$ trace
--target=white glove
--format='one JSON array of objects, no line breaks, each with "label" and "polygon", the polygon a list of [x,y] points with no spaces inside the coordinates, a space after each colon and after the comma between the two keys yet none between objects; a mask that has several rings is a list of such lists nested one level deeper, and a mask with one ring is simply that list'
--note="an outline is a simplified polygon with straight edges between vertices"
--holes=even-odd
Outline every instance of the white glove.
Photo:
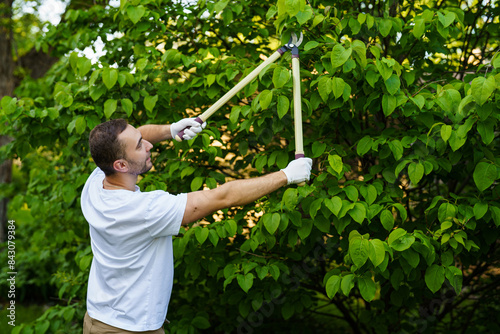
[{"label": "white glove", "polygon": [[288,182],[287,183],[288,185],[292,184],[296,184],[307,181],[310,179],[311,170],[312,166],[312,159],[308,158],[300,158],[290,162],[287,167],[281,170],[284,172],[287,177]]},{"label": "white glove", "polygon": [[[193,118],[186,118],[174,123],[170,125],[171,135],[174,139],[180,131],[184,130],[183,140],[188,140],[193,139],[200,132],[206,127],[206,122],[200,124]],[[184,129],[189,126],[191,128]]]}]

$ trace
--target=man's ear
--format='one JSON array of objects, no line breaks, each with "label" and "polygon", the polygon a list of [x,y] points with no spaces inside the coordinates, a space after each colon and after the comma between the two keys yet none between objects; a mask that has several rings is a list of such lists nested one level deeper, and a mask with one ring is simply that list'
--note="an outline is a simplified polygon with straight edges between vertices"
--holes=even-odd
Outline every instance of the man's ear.
[{"label": "man's ear", "polygon": [[119,160],[114,161],[113,166],[114,170],[118,172],[124,173],[128,172],[129,168],[128,162],[127,161],[123,159],[119,159]]}]

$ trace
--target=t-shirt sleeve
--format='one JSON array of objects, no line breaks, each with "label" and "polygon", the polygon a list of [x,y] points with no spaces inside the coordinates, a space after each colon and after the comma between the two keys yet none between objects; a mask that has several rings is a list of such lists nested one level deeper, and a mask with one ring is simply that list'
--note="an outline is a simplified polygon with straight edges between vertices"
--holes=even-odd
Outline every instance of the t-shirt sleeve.
[{"label": "t-shirt sleeve", "polygon": [[150,198],[145,218],[146,227],[153,238],[178,234],[183,218],[187,201],[187,194],[185,193],[177,195],[173,195],[163,191],[153,191],[148,194]]}]

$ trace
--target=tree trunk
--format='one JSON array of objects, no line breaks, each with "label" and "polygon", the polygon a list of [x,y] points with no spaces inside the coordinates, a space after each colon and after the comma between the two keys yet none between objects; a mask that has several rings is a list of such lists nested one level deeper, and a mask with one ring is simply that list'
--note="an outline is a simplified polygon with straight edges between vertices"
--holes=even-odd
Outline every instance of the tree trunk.
[{"label": "tree trunk", "polygon": [[[12,50],[12,4],[13,0],[2,0],[0,3],[0,99],[7,95],[11,96],[13,94],[14,84]],[[5,229],[7,221],[7,208],[8,198],[0,198],[0,242],[5,241]],[[11,179],[11,171],[12,161],[8,160],[0,163],[0,183],[9,183]],[[9,137],[0,135],[0,146],[7,144],[11,140]]]}]

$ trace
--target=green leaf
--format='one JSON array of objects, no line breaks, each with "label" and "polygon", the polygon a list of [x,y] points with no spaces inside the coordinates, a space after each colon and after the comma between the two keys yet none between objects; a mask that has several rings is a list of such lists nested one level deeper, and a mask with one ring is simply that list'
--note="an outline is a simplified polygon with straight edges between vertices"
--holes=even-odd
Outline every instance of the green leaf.
[{"label": "green leaf", "polygon": [[105,85],[99,84],[101,85],[94,86],[90,86],[89,89],[89,94],[93,101],[97,101],[106,91]]},{"label": "green leaf", "polygon": [[232,237],[233,236],[236,234],[237,230],[237,223],[233,220],[228,220],[224,223],[224,227],[228,233],[228,236]]},{"label": "green leaf", "polygon": [[147,66],[148,62],[148,60],[144,58],[142,58],[137,61],[135,66],[138,71],[142,71]]},{"label": "green leaf", "polygon": [[451,12],[448,12],[444,15],[439,12],[438,13],[438,19],[442,24],[445,28],[449,26],[455,19],[455,13]]},{"label": "green leaf", "polygon": [[206,227],[204,228],[200,226],[199,226],[195,228],[195,236],[197,240],[200,244],[203,244],[206,240],[209,234],[209,229]]},{"label": "green leaf", "polygon": [[209,230],[209,238],[212,243],[214,247],[217,246],[219,240],[219,236],[215,230]]},{"label": "green leaf", "polygon": [[329,155],[328,160],[330,165],[334,171],[340,174],[342,172],[343,168],[342,158],[340,156],[336,155]]},{"label": "green leaf", "polygon": [[436,103],[450,116],[454,116],[461,101],[462,101],[460,93],[454,89],[445,89],[440,92],[437,99],[435,99]]},{"label": "green leaf", "polygon": [[395,250],[400,252],[405,250],[411,247],[415,240],[415,237],[411,235],[407,234],[397,239],[389,246]]},{"label": "green leaf", "polygon": [[389,78],[385,81],[385,85],[390,95],[393,95],[398,92],[401,83],[399,78],[396,74],[392,74],[390,78]]},{"label": "green leaf", "polygon": [[497,52],[496,55],[493,60],[492,63],[493,67],[496,69],[500,68],[500,56]]},{"label": "green leaf", "polygon": [[146,109],[147,110],[152,112],[158,100],[158,95],[151,96],[149,95],[144,98],[144,102],[143,102]]},{"label": "green leaf", "polygon": [[109,119],[116,110],[117,108],[117,101],[114,99],[109,99],[105,101],[104,106],[104,113],[107,119]]},{"label": "green leaf", "polygon": [[311,158],[316,158],[322,155],[325,151],[327,146],[326,144],[321,142],[315,141],[312,146],[311,151],[312,149],[312,154]]},{"label": "green leaf", "polygon": [[357,284],[360,291],[360,293],[363,299],[368,302],[372,301],[374,298],[377,290],[375,282],[373,281],[371,277],[360,277],[362,278],[358,278]]},{"label": "green leaf", "polygon": [[424,167],[422,163],[418,162],[412,162],[408,167],[408,172],[410,179],[410,180],[415,186],[421,180],[424,174]]},{"label": "green leaf", "polygon": [[449,144],[453,151],[456,151],[466,143],[467,138],[461,137],[457,134],[457,131],[452,131],[451,135],[449,139]]},{"label": "green leaf", "polygon": [[195,316],[191,322],[191,325],[196,328],[203,329],[207,329],[211,326],[209,321],[207,318],[200,316]]},{"label": "green leaf", "polygon": [[304,220],[302,221],[302,225],[297,231],[297,232],[299,236],[302,240],[306,240],[309,236],[312,230],[313,224],[311,220]]},{"label": "green leaf", "polygon": [[249,273],[245,275],[239,274],[237,276],[237,280],[240,287],[247,293],[253,285],[254,276],[253,273]]},{"label": "green leaf", "polygon": [[90,71],[91,65],[91,60],[86,58],[87,57],[83,57],[78,59],[77,68],[78,66],[78,74],[83,77],[84,76]]},{"label": "green leaf", "polygon": [[446,220],[451,219],[455,217],[457,211],[456,206],[450,203],[442,203],[439,208],[438,213],[438,219],[440,222],[444,222]]},{"label": "green leaf", "polygon": [[379,266],[384,261],[385,257],[385,247],[383,242],[379,239],[373,239],[369,240],[369,251],[368,255],[370,260],[375,267]]},{"label": "green leaf", "polygon": [[118,78],[118,71],[114,68],[105,68],[102,72],[102,78],[104,83],[108,90],[112,88],[116,83]]},{"label": "green leaf", "polygon": [[445,275],[448,280],[453,287],[457,295],[460,294],[460,293],[462,289],[463,275],[462,271],[458,268],[454,266],[449,266],[445,268]]},{"label": "green leaf", "polygon": [[348,60],[351,55],[352,51],[352,47],[346,50],[341,44],[336,44],[333,48],[331,54],[331,62],[333,67],[336,68],[341,66]]},{"label": "green leaf", "polygon": [[419,108],[420,109],[422,109],[424,107],[425,103],[425,97],[420,94],[417,95],[413,97],[410,97],[410,100],[414,102]]},{"label": "green leaf", "polygon": [[484,202],[479,202],[475,204],[473,208],[474,215],[477,220],[481,219],[486,213],[488,210],[488,204]]},{"label": "green leaf", "polygon": [[378,194],[377,193],[377,189],[371,184],[367,185],[369,186],[363,187],[360,190],[360,191],[369,206],[376,200]]},{"label": "green leaf", "polygon": [[371,137],[367,135],[360,139],[357,145],[357,153],[362,156],[371,150],[373,141]]},{"label": "green leaf", "polygon": [[452,131],[452,127],[449,125],[442,125],[441,128],[440,133],[442,138],[444,142],[447,142],[451,135]]},{"label": "green leaf", "polygon": [[313,220],[314,220],[317,213],[317,212],[321,206],[321,203],[322,205],[324,199],[322,198],[316,198],[311,204],[309,208],[309,214]]},{"label": "green leaf", "polygon": [[394,217],[391,211],[386,209],[381,211],[380,216],[381,223],[383,226],[387,231],[391,231],[393,229],[394,225]]},{"label": "green leaf", "polygon": [[494,130],[496,123],[491,121],[486,121],[482,122],[478,122],[477,125],[477,129],[480,135],[482,140],[485,145],[489,145],[493,140],[495,137],[495,132]]},{"label": "green leaf", "polygon": [[129,5],[126,10],[128,16],[135,25],[144,15],[145,13],[145,7],[141,5],[137,6],[135,6]]},{"label": "green leaf", "polygon": [[352,209],[348,211],[348,213],[357,223],[361,224],[366,217],[366,209],[364,205],[360,203],[355,203],[353,208]]},{"label": "green leaf", "polygon": [[263,110],[267,109],[272,101],[273,94],[272,90],[265,90],[260,93],[260,95],[259,102],[262,109]]},{"label": "green leaf", "polygon": [[263,216],[263,222],[265,227],[270,234],[274,234],[278,228],[279,227],[281,218],[279,213],[274,213],[272,214],[267,214]]},{"label": "green leaf", "polygon": [[0,104],[2,108],[7,115],[11,114],[15,112],[17,108],[17,98],[13,98],[7,95],[1,99],[1,103]]},{"label": "green leaf", "polygon": [[381,19],[379,23],[379,30],[382,37],[386,37],[390,32],[392,28],[392,21],[389,19]]},{"label": "green leaf", "polygon": [[267,266],[259,266],[261,267],[256,267],[255,270],[260,280],[264,280],[267,275],[269,272],[269,270]]},{"label": "green leaf", "polygon": [[292,17],[296,16],[299,12],[305,8],[305,4],[304,0],[284,0],[285,4],[286,12]]},{"label": "green leaf", "polygon": [[395,109],[397,105],[397,101],[395,96],[384,94],[382,98],[382,108],[385,116],[388,116],[392,114]]},{"label": "green leaf", "polygon": [[428,288],[434,293],[436,293],[441,287],[444,282],[445,276],[445,271],[444,267],[434,264],[432,265],[426,269],[425,276],[425,281]]},{"label": "green leaf", "polygon": [[133,104],[131,100],[129,99],[121,99],[121,105],[123,109],[126,113],[129,118],[132,115],[133,111]]},{"label": "green leaf", "polygon": [[376,84],[380,77],[380,74],[376,73],[372,71],[367,71],[366,78],[367,81],[372,88],[375,88],[375,84]]},{"label": "green leaf", "polygon": [[397,228],[391,232],[388,238],[388,242],[389,246],[390,246],[395,242],[408,233],[407,232],[407,231],[401,228]]},{"label": "green leaf", "polygon": [[412,268],[416,268],[418,265],[420,261],[420,258],[418,253],[412,249],[410,248],[411,249],[407,249],[400,254],[403,256],[403,257],[408,263]]},{"label": "green leaf", "polygon": [[395,207],[399,212],[402,222],[406,222],[405,221],[407,217],[407,212],[405,207],[399,203],[395,203],[394,205],[393,203],[393,207]]},{"label": "green leaf", "polygon": [[289,188],[284,192],[282,201],[289,210],[294,210],[296,205],[297,205],[298,199],[298,192],[296,188]]},{"label": "green leaf", "polygon": [[[365,69],[367,65],[366,54],[366,50],[367,52],[366,46],[362,41],[358,40],[354,40],[352,44],[352,47],[354,54],[353,54],[355,58],[360,65],[362,69]],[[358,17],[359,20],[359,18],[362,14],[361,13]]]},{"label": "green leaf", "polygon": [[273,74],[272,80],[275,87],[276,88],[280,88],[284,86],[288,81],[290,78],[290,72],[286,68],[282,66],[279,66],[274,69]]},{"label": "green leaf", "polygon": [[318,91],[323,101],[326,102],[328,99],[329,95],[332,91],[332,80],[326,76],[322,76],[319,80],[318,85]]},{"label": "green leaf", "polygon": [[[167,68],[173,68],[177,66],[181,61],[183,56],[182,57],[182,53],[175,49],[170,49],[165,52],[161,58],[162,62],[164,62]],[[141,59],[137,62],[136,67],[141,71],[147,65],[147,60],[145,59]],[[139,61],[145,61],[144,65],[139,63]],[[138,67],[143,66],[145,66],[141,68]]]},{"label": "green leaf", "polygon": [[279,119],[282,119],[287,113],[288,112],[290,103],[288,98],[286,96],[282,95],[281,94],[278,98],[277,107],[278,115]]},{"label": "green leaf", "polygon": [[304,45],[304,51],[308,51],[315,48],[321,44],[315,41],[310,41],[308,42]]},{"label": "green leaf", "polygon": [[494,76],[490,76],[489,78],[485,78],[481,76],[474,79],[471,83],[471,91],[474,98],[477,104],[481,106],[488,100],[490,96],[496,88],[496,84]]},{"label": "green leaf", "polygon": [[328,280],[325,287],[327,294],[328,298],[332,299],[336,294],[338,291],[340,287],[341,279],[341,277],[337,275],[332,275]]},{"label": "green leaf", "polygon": [[[55,96],[56,101],[66,108],[70,107],[73,103],[74,100],[72,95],[69,94],[63,91],[59,91]],[[15,106],[15,103],[12,104]]]},{"label": "green leaf", "polygon": [[75,125],[75,129],[78,135],[79,133],[80,135],[84,133],[86,129],[87,123],[84,117],[83,116],[79,116],[76,121]]},{"label": "green leaf", "polygon": [[369,250],[370,244],[368,240],[364,238],[352,238],[349,243],[349,254],[354,264],[359,268],[360,268],[365,264],[368,259],[369,255]]},{"label": "green leaf", "polygon": [[341,289],[345,296],[349,296],[349,292],[351,291],[354,286],[354,281],[355,277],[353,274],[349,274],[343,277],[342,278],[341,285]]},{"label": "green leaf", "polygon": [[[36,334],[45,334],[49,328],[50,326],[50,321],[46,320],[36,322],[35,329]],[[24,331],[22,332],[27,332],[25,331]]]},{"label": "green leaf", "polygon": [[346,85],[343,79],[341,78],[333,77],[332,80],[332,85],[331,83],[332,90],[336,99],[342,96],[344,91],[345,85]]},{"label": "green leaf", "polygon": [[202,186],[205,179],[204,177],[198,176],[194,178],[191,183],[191,191],[195,191],[199,190]]},{"label": "green leaf", "polygon": [[461,100],[458,107],[457,114],[461,116],[462,118],[466,116],[467,115],[463,115],[463,108],[469,103],[474,101],[474,97],[471,95],[467,95]]},{"label": "green leaf", "polygon": [[342,201],[340,197],[334,196],[336,197],[334,197],[330,199],[324,199],[324,202],[327,208],[337,217],[342,207]]},{"label": "green leaf", "polygon": [[497,167],[491,163],[485,162],[479,162],[476,166],[474,170],[473,177],[475,183],[477,187],[481,192],[485,190],[491,186],[496,180],[498,175]]},{"label": "green leaf", "polygon": [[359,194],[359,193],[356,187],[352,185],[349,185],[343,189],[347,196],[350,201],[355,202],[358,200]]},{"label": "green leaf", "polygon": [[412,32],[415,38],[420,39],[425,32],[425,20],[421,18],[415,18],[414,22],[414,26]]},{"label": "green leaf", "polygon": [[390,150],[391,150],[396,161],[400,159],[401,159],[402,155],[403,155],[404,149],[400,141],[396,139],[394,139],[388,143]]},{"label": "green leaf", "polygon": [[388,67],[388,66],[385,62],[378,59],[376,61],[376,66],[384,81],[390,78],[392,74],[393,71],[392,68]]},{"label": "green leaf", "polygon": [[499,208],[495,206],[490,206],[490,209],[491,215],[496,226],[499,227],[500,225],[500,208]]}]

